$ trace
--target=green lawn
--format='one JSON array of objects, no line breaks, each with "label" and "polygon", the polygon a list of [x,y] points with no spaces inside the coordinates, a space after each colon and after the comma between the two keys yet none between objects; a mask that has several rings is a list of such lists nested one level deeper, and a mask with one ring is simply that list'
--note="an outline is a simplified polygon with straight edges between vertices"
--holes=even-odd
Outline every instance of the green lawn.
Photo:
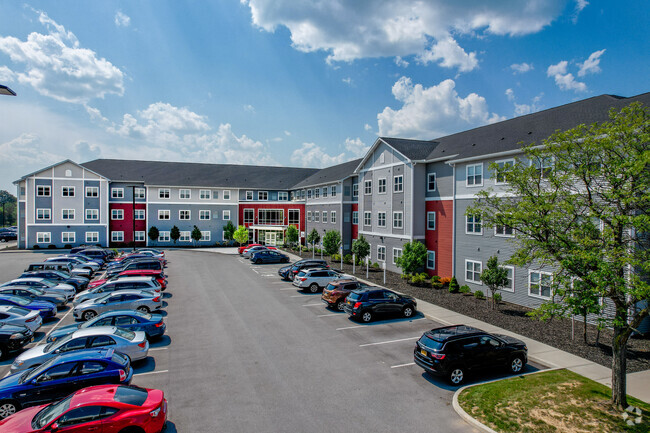
[{"label": "green lawn", "polygon": [[605,386],[567,370],[556,370],[531,375],[514,377],[509,379],[480,385],[464,390],[458,397],[460,406],[469,414],[484,424],[499,432],[613,432],[631,432],[646,433],[650,431],[650,405],[628,396],[628,403],[641,410],[641,423],[635,424],[639,414],[629,414],[627,419],[634,423],[631,427],[623,417],[623,413],[613,410],[609,404],[611,390]]}]

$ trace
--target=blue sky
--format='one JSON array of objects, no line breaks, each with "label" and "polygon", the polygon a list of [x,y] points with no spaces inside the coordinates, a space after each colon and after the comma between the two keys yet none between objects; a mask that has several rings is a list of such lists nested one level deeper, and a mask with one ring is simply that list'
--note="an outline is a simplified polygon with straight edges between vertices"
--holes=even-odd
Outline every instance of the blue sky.
[{"label": "blue sky", "polygon": [[379,135],[429,139],[605,93],[630,96],[650,91],[650,38],[646,29],[650,18],[650,3],[635,1],[538,0],[462,1],[353,0],[301,1],[294,0],[146,1],[34,1],[26,3],[0,0],[0,81],[18,93],[17,97],[0,97],[0,189],[16,192],[11,182],[25,174],[67,158],[80,162],[98,158],[115,158],[321,167],[360,157]]}]

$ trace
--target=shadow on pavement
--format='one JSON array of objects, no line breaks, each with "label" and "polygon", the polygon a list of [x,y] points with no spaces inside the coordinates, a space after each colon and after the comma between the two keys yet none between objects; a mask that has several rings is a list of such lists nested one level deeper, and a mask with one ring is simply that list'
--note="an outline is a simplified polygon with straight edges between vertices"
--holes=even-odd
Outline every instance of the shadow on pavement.
[{"label": "shadow on pavement", "polygon": [[156,348],[169,346],[171,343],[171,338],[167,335],[163,335],[158,339],[154,339],[153,342],[150,342],[150,348]]},{"label": "shadow on pavement", "polygon": [[[489,369],[481,371],[471,372],[467,373],[467,378],[462,385],[458,386],[449,384],[444,376],[437,376],[424,371],[423,370],[422,377],[432,384],[443,389],[453,391],[457,390],[460,386],[475,385],[491,381],[510,378],[520,376],[508,372],[505,368],[495,367],[491,370]],[[527,364],[522,371],[521,374],[526,374],[535,372],[543,369],[533,365]]]},{"label": "shadow on pavement", "polygon": [[156,364],[155,359],[151,356],[147,356],[145,359],[133,362],[132,365],[134,369],[134,374],[144,373],[151,372],[155,370]]}]

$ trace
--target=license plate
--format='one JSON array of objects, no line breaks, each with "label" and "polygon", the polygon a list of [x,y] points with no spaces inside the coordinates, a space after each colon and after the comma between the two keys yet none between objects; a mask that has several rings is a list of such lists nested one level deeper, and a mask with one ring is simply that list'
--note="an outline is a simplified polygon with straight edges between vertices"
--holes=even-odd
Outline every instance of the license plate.
[{"label": "license plate", "polygon": [[420,351],[423,356],[427,356],[427,352],[426,350],[422,350]]}]

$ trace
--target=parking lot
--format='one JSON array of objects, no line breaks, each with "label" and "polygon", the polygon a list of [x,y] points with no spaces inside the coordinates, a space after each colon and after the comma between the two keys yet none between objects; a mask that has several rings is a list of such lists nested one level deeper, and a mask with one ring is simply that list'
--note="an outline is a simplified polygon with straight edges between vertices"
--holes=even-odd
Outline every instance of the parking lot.
[{"label": "parking lot", "polygon": [[[165,293],[167,336],[153,342],[147,360],[136,364],[133,384],[164,390],[169,401],[168,431],[191,432],[303,432],[307,431],[346,432],[359,429],[377,432],[418,431],[470,432],[475,430],[456,415],[450,403],[455,389],[441,379],[431,377],[413,364],[412,351],[415,342],[424,331],[441,325],[419,315],[409,319],[386,319],[364,324],[349,320],[346,314],[325,308],[318,294],[303,293],[277,275],[278,265],[254,265],[236,255],[174,250],[167,252],[169,285]],[[43,252],[13,252],[0,254],[0,281],[15,278],[26,265],[39,260]],[[74,322],[68,306],[40,329],[36,336],[40,341],[52,328]],[[0,375],[5,376],[12,361],[13,356],[0,363]]]}]

